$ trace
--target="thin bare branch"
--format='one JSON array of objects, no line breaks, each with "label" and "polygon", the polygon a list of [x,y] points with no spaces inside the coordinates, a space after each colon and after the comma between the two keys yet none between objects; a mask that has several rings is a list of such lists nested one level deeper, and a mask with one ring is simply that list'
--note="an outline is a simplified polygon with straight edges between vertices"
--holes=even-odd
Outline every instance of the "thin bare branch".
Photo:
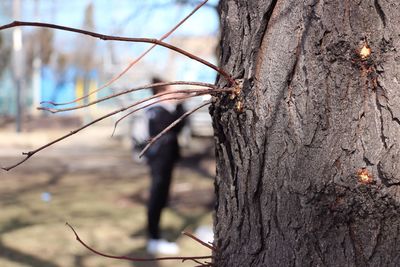
[{"label": "thin bare branch", "polygon": [[114,127],[111,137],[113,137],[117,127],[118,123],[123,119],[130,115],[131,115],[136,112],[144,109],[155,104],[162,102],[174,100],[185,100],[185,99],[201,95],[205,94],[203,93],[197,93],[192,95],[181,97],[170,97],[158,100],[145,105],[133,110],[126,115],[125,115],[117,121],[114,125]]},{"label": "thin bare branch", "polygon": [[[83,108],[102,102],[122,95],[150,88],[173,85],[183,85],[202,86],[212,88],[217,88],[215,85],[207,83],[197,82],[175,81],[173,82],[163,82],[151,84],[140,86],[122,91],[99,99],[88,103],[86,104],[74,107],[57,109],[53,108],[41,107],[36,108],[39,110],[43,110],[48,111],[52,113],[55,113],[69,111]],[[50,102],[46,102],[48,103],[56,106],[61,104]]]},{"label": "thin bare branch", "polygon": [[[199,266],[207,266],[205,264],[198,260],[193,260],[194,262],[200,264]],[[183,260],[182,262],[184,262]]]},{"label": "thin bare branch", "polygon": [[197,265],[193,267],[211,267],[214,265],[212,263],[206,262],[203,264],[202,262],[201,265]]},{"label": "thin bare branch", "polygon": [[161,41],[168,37],[169,36],[178,28],[188,19],[204,5],[209,1],[207,0],[203,0],[205,1],[202,1],[198,4],[197,5],[190,13],[175,26],[168,32],[161,37],[160,39]]},{"label": "thin bare branch", "polygon": [[215,251],[215,247],[205,242],[204,242],[198,238],[191,234],[187,232],[184,231],[181,233],[191,238],[202,245],[214,251]]},{"label": "thin bare branch", "polygon": [[201,108],[207,105],[212,103],[212,100],[210,100],[200,105],[193,109],[188,111],[172,123],[157,135],[153,138],[151,140],[145,147],[141,152],[138,157],[142,157],[147,150],[160,138],[167,132],[171,129],[188,116],[190,115]]},{"label": "thin bare branch", "polygon": [[127,106],[125,109],[125,107],[115,111],[114,111],[88,123],[77,129],[72,131],[69,133],[50,142],[34,150],[27,152],[23,152],[22,154],[26,156],[24,159],[11,166],[6,167],[2,167],[2,169],[8,171],[20,165],[26,161],[35,154],[48,147],[65,139],[92,125],[104,119],[123,111],[127,109]]},{"label": "thin bare branch", "polygon": [[147,258],[138,258],[126,256],[116,256],[103,253],[98,251],[94,249],[88,245],[83,241],[81,239],[73,227],[68,223],[65,224],[73,231],[73,232],[77,241],[80,243],[86,248],[92,252],[100,256],[101,256],[114,259],[141,262],[159,261],[166,260],[182,260],[184,261],[189,260],[197,262],[196,260],[207,259],[211,259],[214,257],[210,256],[203,256],[181,257],[169,257]]},{"label": "thin bare branch", "polygon": [[[134,104],[128,106],[109,113],[90,122],[74,130],[69,133],[50,142],[34,150],[27,152],[21,153],[26,156],[24,159],[11,166],[5,167],[1,167],[1,169],[8,171],[20,165],[26,161],[35,154],[54,144],[59,142],[73,135],[94,124],[107,118],[131,108],[140,104],[139,102],[132,103]],[[143,109],[155,103],[150,103],[150,104],[143,106],[138,109]],[[180,98],[172,97],[174,98],[167,98],[163,100],[169,100],[180,99]],[[206,94],[205,91],[212,91],[211,89],[209,90],[205,90],[200,94]],[[184,99],[188,97],[186,97],[181,99]]]},{"label": "thin bare branch", "polygon": [[[195,93],[197,94],[192,96],[198,96],[208,94],[212,95],[213,94],[221,92],[232,92],[232,89],[191,89],[189,90],[179,90],[162,93],[146,98],[142,99],[139,104],[150,100],[155,99],[161,96],[171,94],[177,94],[175,93],[182,94],[191,94]],[[113,136],[118,124],[124,119],[129,116],[136,112],[137,112],[137,110],[133,110],[122,117],[116,121],[114,125],[114,129],[112,135]],[[154,104],[160,102],[165,101],[163,100],[159,101],[154,102]]]},{"label": "thin bare branch", "polygon": [[174,51],[201,63],[213,69],[219,73],[226,78],[230,85],[234,85],[235,81],[229,74],[222,69],[211,63],[195,55],[180,48],[156,39],[146,38],[137,38],[117,36],[107,35],[89,31],[65,26],[47,23],[35,22],[18,21],[14,21],[14,22],[0,26],[0,31],[5,29],[24,26],[28,26],[49,28],[72,32],[90,36],[101,39],[106,41],[111,40],[115,41],[130,42],[149,43],[161,46]]},{"label": "thin bare branch", "polygon": [[[109,81],[95,90],[87,94],[72,101],[63,103],[52,103],[53,105],[57,104],[58,105],[65,105],[75,103],[90,96],[91,95],[102,90],[110,85],[120,78],[130,69],[143,58],[153,49],[157,46],[157,44],[153,44],[153,45],[134,60],[123,70],[118,75],[114,77]],[[183,19],[169,31],[166,33],[160,38],[157,40],[161,41],[165,40],[167,38],[188,19],[198,10],[205,4],[209,1],[207,0],[201,2]]]}]

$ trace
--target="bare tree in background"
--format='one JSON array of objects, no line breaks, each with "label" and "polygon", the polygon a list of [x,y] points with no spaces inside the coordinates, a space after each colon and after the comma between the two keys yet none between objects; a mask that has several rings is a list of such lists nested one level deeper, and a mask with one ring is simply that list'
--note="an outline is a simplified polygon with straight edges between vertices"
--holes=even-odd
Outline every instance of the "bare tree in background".
[{"label": "bare tree in background", "polygon": [[37,39],[38,37],[39,47],[39,54],[43,64],[49,64],[50,62],[51,57],[54,52],[53,39],[54,41],[54,32],[49,29],[42,28],[38,30]]},{"label": "bare tree in background", "polygon": [[[87,72],[91,70],[95,67],[96,61],[95,53],[96,41],[92,38],[87,37],[77,36],[74,57],[75,64],[80,67],[83,71]],[[93,3],[89,3],[85,9],[84,14],[84,19],[83,23],[82,28],[86,30],[93,31],[95,30],[94,13],[94,7]]]},{"label": "bare tree in background", "polygon": [[31,78],[34,67],[34,61],[37,57],[40,59],[41,64],[47,65],[51,63],[51,59],[55,52],[56,52],[54,46],[53,47],[54,33],[49,29],[43,28],[39,28],[34,30],[31,34],[26,37],[27,41],[25,42],[26,66],[26,77],[27,79]]},{"label": "bare tree in background", "polygon": [[11,48],[10,46],[5,43],[4,38],[4,36],[1,32],[0,35],[0,77],[6,68],[9,67],[10,62]]}]

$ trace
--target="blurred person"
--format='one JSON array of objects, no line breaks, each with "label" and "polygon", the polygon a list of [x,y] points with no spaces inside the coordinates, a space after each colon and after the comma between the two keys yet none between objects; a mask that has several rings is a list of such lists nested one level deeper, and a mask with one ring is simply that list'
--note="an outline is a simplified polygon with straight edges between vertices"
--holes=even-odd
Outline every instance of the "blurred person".
[{"label": "blurred person", "polygon": [[[151,177],[151,181],[150,194],[147,207],[147,226],[149,241],[148,239],[147,250],[150,253],[175,254],[180,251],[176,243],[167,241],[161,238],[159,226],[162,212],[167,204],[174,165],[180,157],[178,139],[178,135],[184,125],[184,120],[165,134],[147,150],[144,155],[149,166]],[[154,137],[185,113],[181,101],[175,100],[165,100],[165,101],[157,103],[148,108],[145,113],[148,118],[148,129],[150,138]],[[153,87],[152,90],[154,95],[172,90],[171,86]],[[179,95],[168,94],[157,99],[164,99]],[[153,83],[163,82],[160,78],[153,78]]]}]

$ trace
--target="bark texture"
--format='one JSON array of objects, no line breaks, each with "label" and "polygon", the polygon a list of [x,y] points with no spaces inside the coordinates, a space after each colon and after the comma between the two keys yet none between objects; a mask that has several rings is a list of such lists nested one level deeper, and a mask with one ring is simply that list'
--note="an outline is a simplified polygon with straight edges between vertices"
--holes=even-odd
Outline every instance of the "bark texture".
[{"label": "bark texture", "polygon": [[[218,98],[210,111],[214,121],[217,161],[215,231],[215,266],[400,266],[400,88],[400,2],[396,0],[221,0],[222,40],[221,66],[235,77],[244,81],[241,95],[232,101],[228,96]],[[369,58],[362,58],[359,53],[364,44],[373,50]],[[238,101],[243,101],[244,108],[241,113],[234,109]],[[372,181],[363,182],[361,172],[370,174]],[[225,83],[221,78],[219,84],[224,87]]]}]

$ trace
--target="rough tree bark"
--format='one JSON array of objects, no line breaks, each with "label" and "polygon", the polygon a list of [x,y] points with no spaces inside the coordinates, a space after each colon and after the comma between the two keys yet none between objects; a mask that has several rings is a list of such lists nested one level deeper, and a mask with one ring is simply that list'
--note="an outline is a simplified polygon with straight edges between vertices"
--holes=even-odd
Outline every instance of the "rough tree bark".
[{"label": "rough tree bark", "polygon": [[[217,161],[215,231],[215,266],[400,266],[400,161],[400,15],[400,2],[396,0],[221,0],[222,40],[221,66],[237,78],[245,80],[241,96],[232,101],[228,96],[220,98],[210,111],[214,121]],[[363,46],[371,48],[371,55],[362,57],[359,52]],[[244,105],[242,113],[234,109],[241,97]],[[218,84],[224,85],[222,78]]]}]

